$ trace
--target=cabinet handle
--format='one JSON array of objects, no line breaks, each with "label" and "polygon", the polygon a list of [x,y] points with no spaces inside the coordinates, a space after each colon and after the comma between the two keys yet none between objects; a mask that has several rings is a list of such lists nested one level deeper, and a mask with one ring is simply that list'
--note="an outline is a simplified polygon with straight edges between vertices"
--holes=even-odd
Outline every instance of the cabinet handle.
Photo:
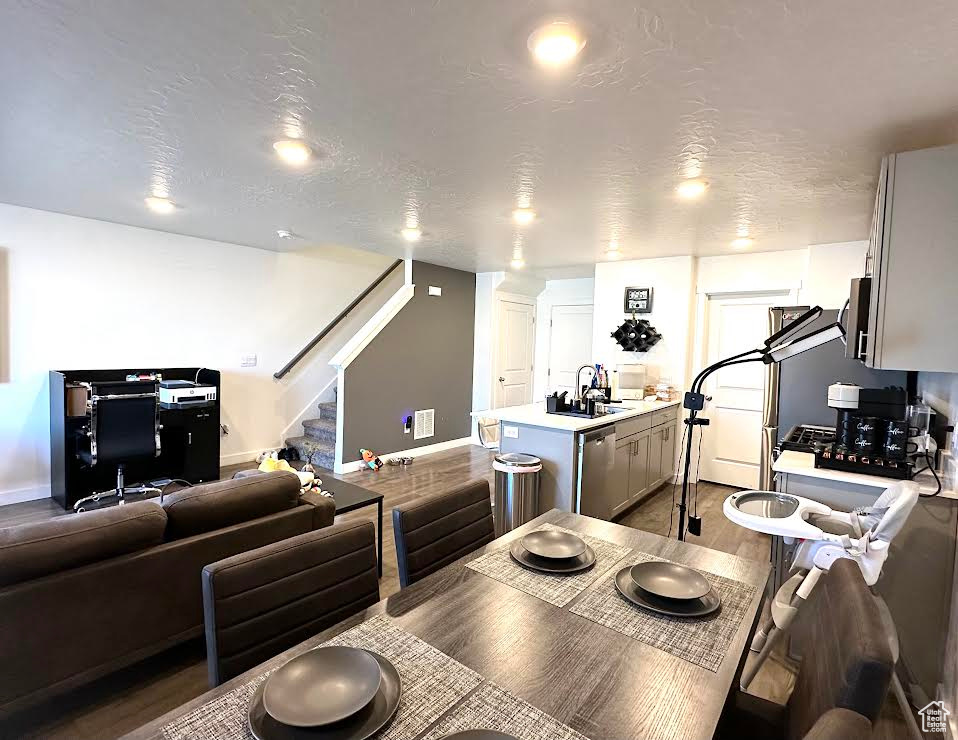
[{"label": "cabinet handle", "polygon": [[191,446],[192,440],[192,433],[190,432],[188,432],[188,444],[190,444]]},{"label": "cabinet handle", "polygon": [[857,357],[860,359],[866,359],[865,355],[865,351],[863,347],[864,341],[867,336],[867,332],[859,331],[858,343],[857,348]]}]

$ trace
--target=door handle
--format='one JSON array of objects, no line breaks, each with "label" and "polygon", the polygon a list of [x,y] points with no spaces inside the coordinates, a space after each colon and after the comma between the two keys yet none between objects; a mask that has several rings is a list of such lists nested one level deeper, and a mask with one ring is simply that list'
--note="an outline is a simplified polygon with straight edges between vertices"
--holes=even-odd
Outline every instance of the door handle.
[{"label": "door handle", "polygon": [[865,355],[866,353],[864,347],[863,347],[865,339],[867,336],[867,332],[859,331],[858,343],[857,348],[857,355],[858,359],[866,359]]},{"label": "door handle", "polygon": [[505,382],[505,377],[501,376],[498,378],[499,382]]}]

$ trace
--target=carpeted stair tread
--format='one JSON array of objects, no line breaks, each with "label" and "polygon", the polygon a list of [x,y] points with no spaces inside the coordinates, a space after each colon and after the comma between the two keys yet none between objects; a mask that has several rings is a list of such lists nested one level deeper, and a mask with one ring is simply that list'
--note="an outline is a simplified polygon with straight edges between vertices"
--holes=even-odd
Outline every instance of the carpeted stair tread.
[{"label": "carpeted stair tread", "polygon": [[306,461],[308,454],[307,445],[311,446],[315,451],[312,457],[312,462],[314,466],[318,466],[333,470],[335,462],[335,443],[321,441],[305,436],[294,437],[286,439],[286,445],[290,447],[295,447],[298,451],[302,460]]},{"label": "carpeted stair tread", "polygon": [[337,414],[337,401],[327,402],[319,403],[318,406],[321,418],[328,419],[335,421]]},{"label": "carpeted stair tread", "polygon": [[336,433],[336,419],[317,418],[304,420],[302,424],[305,436],[312,438],[318,441],[331,443],[335,447]]}]

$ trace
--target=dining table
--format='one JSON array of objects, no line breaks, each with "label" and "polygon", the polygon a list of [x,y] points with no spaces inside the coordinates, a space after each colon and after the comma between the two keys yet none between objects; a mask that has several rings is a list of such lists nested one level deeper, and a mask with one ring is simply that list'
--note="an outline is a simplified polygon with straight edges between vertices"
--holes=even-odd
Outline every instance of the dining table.
[{"label": "dining table", "polygon": [[[245,725],[251,685],[292,658],[325,643],[341,641],[415,651],[421,673],[426,654],[444,675],[434,676],[416,693],[417,676],[402,675],[411,705],[403,716],[404,693],[395,722],[376,737],[430,740],[474,724],[537,738],[550,737],[599,740],[675,739],[702,740],[711,738],[740,674],[759,616],[771,565],[613,523],[553,509],[419,581],[130,733],[127,740],[175,740],[188,737],[252,737]],[[723,599],[718,613],[696,618],[662,617],[635,606],[616,591],[614,577],[625,567],[648,560],[663,560],[688,566],[704,574]],[[575,532],[596,551],[596,564],[588,571],[566,576],[534,573],[509,560],[509,546],[517,539],[544,528]]]}]

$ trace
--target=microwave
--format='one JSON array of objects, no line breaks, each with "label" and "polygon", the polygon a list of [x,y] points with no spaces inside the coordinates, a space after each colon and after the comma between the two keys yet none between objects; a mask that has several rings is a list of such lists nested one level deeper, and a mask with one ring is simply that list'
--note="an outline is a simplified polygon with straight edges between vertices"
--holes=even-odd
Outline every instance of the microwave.
[{"label": "microwave", "polygon": [[866,361],[868,352],[868,329],[872,278],[868,277],[852,279],[847,313],[846,330],[847,341],[845,351],[846,358]]}]

